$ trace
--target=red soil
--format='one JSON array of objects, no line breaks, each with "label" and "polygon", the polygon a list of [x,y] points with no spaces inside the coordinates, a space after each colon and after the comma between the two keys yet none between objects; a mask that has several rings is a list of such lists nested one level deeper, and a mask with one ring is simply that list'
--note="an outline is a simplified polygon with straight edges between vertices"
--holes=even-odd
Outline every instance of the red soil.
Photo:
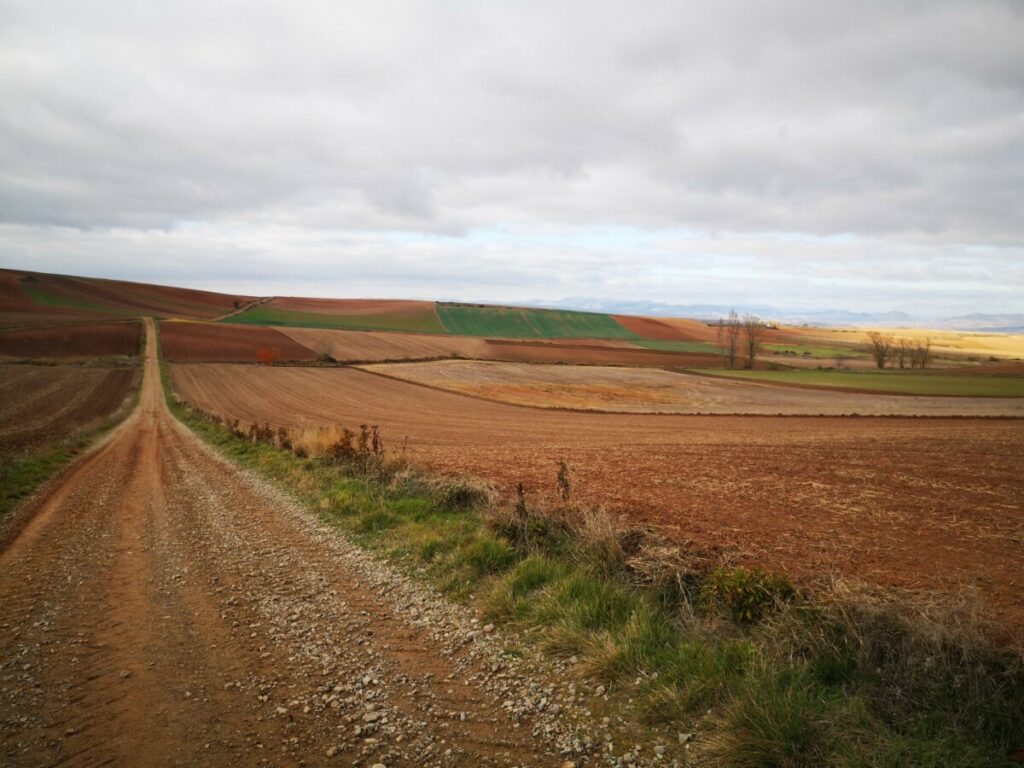
[{"label": "red soil", "polygon": [[678,325],[679,321],[670,322],[666,320],[636,316],[612,315],[613,319],[625,328],[643,338],[654,340],[689,341],[707,341],[706,334],[700,329],[708,327],[702,322],[685,320],[686,325]]},{"label": "red soil", "polygon": [[78,429],[98,422],[108,417],[124,404],[138,382],[138,368],[128,367],[109,368],[75,365],[0,365],[0,456],[66,436]]},{"label": "red soil", "polygon": [[31,311],[35,306],[31,299],[24,290],[17,275],[7,271],[0,271],[0,304],[5,312],[20,311]]},{"label": "red soil", "polygon": [[31,302],[14,307],[3,306],[4,314],[11,310],[36,313],[44,316],[83,315],[99,315],[140,316],[147,315],[204,318],[218,316],[232,310],[235,302],[244,303],[252,298],[191,289],[95,278],[74,277],[26,271],[4,270],[3,275],[10,291],[11,280],[21,283],[28,279],[35,288],[58,301],[66,302],[69,306],[53,306],[36,304]]},{"label": "red soil", "polygon": [[1024,598],[1018,585],[1024,554],[1024,524],[1020,515],[1024,486],[1018,457],[1024,454],[1024,427],[1019,420],[939,420],[922,418],[718,417],[571,413],[504,405],[388,379],[354,369],[260,368],[216,365],[173,367],[173,381],[178,392],[204,409],[224,416],[287,426],[379,424],[392,446],[407,440],[410,456],[441,471],[482,476],[508,492],[523,481],[532,499],[553,495],[558,460],[568,460],[579,500],[612,508],[639,522],[655,523],[677,540],[699,547],[723,547],[738,554],[742,562],[784,569],[807,582],[836,573],[883,585],[954,592],[966,587],[1024,643]]},{"label": "red soil", "polygon": [[166,321],[160,325],[161,345],[168,360],[183,362],[215,361],[220,362],[260,362],[261,350],[270,350],[272,359],[282,361],[307,361],[316,359],[316,353],[276,329],[266,327],[192,322]]},{"label": "red soil", "polygon": [[402,314],[412,312],[433,311],[433,302],[409,300],[365,299],[334,299],[287,297],[276,297],[266,306],[284,310],[313,313],[347,315],[376,315],[384,313]]},{"label": "red soil", "polygon": [[22,359],[34,358],[139,355],[141,340],[141,325],[137,320],[127,322],[95,324],[76,324],[12,329],[0,331],[0,356],[4,356]]},{"label": "red soil", "polygon": [[526,341],[487,339],[487,358],[512,362],[537,362],[645,366],[690,367],[717,367],[722,364],[718,356],[643,349],[634,347],[621,347],[583,341],[573,343],[538,341]]}]

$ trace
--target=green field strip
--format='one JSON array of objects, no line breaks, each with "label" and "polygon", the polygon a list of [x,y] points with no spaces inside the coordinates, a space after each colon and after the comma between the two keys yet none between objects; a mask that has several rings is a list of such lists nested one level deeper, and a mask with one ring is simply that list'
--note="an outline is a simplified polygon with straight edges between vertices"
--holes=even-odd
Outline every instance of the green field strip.
[{"label": "green field strip", "polygon": [[613,339],[636,340],[638,336],[625,328],[607,314],[562,310],[437,304],[437,313],[448,332],[455,335],[525,339]]},{"label": "green field strip", "polygon": [[52,293],[36,286],[22,284],[23,288],[33,302],[40,306],[78,310],[120,316],[134,316],[140,313],[124,309],[96,303],[75,297]]},{"label": "green field strip", "polygon": [[432,307],[414,312],[405,312],[370,314],[334,314],[305,312],[281,309],[263,303],[220,321],[226,323],[349,330],[391,331],[442,334],[447,332]]},{"label": "green field strip", "polygon": [[909,395],[999,397],[1024,397],[1024,377],[949,375],[926,373],[906,373],[894,371],[847,372],[819,370],[801,370],[779,371],[702,369],[694,371],[701,374],[782,384],[792,384],[860,390]]},{"label": "green field strip", "polygon": [[632,344],[646,349],[662,351],[667,351],[697,354],[719,354],[720,350],[715,345],[708,342],[694,341],[648,340],[635,340]]},{"label": "green field strip", "polygon": [[779,354],[788,354],[819,359],[833,359],[837,357],[854,358],[865,358],[870,355],[866,350],[851,348],[785,344],[766,344],[762,347],[767,351]]}]

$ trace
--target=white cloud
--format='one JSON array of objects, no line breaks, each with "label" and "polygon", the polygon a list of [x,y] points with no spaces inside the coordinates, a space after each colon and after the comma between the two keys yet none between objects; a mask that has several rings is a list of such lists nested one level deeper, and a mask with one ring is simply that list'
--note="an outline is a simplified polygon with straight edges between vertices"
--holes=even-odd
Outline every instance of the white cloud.
[{"label": "white cloud", "polygon": [[[344,293],[451,295],[508,299],[619,291],[637,294],[730,292],[796,303],[889,307],[1024,310],[1020,265],[1024,226],[1024,7],[1014,2],[824,3],[783,3],[517,4],[392,3],[293,4],[0,2],[0,222],[0,259],[23,266],[176,281],[258,279],[269,293],[302,279],[315,288],[332,268]],[[684,230],[710,234],[703,241],[653,247],[648,242]],[[613,249],[609,227],[636,232]]]}]

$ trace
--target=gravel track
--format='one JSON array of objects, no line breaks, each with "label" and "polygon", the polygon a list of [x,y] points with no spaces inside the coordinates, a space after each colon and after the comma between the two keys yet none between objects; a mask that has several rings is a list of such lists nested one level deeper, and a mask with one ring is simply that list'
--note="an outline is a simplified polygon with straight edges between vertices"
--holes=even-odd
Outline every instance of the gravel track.
[{"label": "gravel track", "polygon": [[82,460],[35,503],[35,516],[0,557],[0,765],[15,766],[321,765],[448,766],[560,765],[568,758],[582,762],[599,741],[609,762],[622,762],[613,727],[588,737],[574,726],[587,701],[557,668],[548,676],[526,674],[537,662],[503,654],[508,638],[478,624],[468,610],[448,604],[317,523],[276,492],[214,454],[170,415],[162,398],[153,327],[147,323],[148,347],[141,406],[112,438]]}]

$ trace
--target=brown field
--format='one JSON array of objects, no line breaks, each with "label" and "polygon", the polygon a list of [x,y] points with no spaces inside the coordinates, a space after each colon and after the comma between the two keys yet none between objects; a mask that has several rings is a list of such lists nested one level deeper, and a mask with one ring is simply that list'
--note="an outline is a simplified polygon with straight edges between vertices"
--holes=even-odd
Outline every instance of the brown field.
[{"label": "brown field", "polygon": [[557,461],[570,462],[576,497],[661,527],[668,535],[701,548],[724,548],[743,562],[784,569],[807,581],[835,572],[894,587],[948,590],[970,589],[1020,642],[1024,624],[1024,602],[1019,583],[1024,551],[1024,478],[1018,468],[1024,449],[1024,422],[1017,420],[638,415],[577,413],[510,406],[423,387],[353,369],[264,368],[213,364],[172,366],[173,384],[181,396],[208,411],[230,417],[295,427],[323,424],[379,424],[392,449],[408,441],[409,456],[443,472],[473,474],[493,481],[506,493],[522,481],[533,499],[553,493]]},{"label": "brown field", "polygon": [[139,369],[130,367],[50,366],[0,364],[0,455],[23,449],[66,436],[81,428],[86,428],[107,418],[117,410],[136,387],[139,377]]},{"label": "brown field", "polygon": [[687,367],[720,367],[721,361],[718,356],[643,349],[617,342],[605,343],[598,341],[585,340],[568,343],[564,341],[526,341],[487,339],[488,351],[486,358],[511,362],[526,362],[598,365]]},{"label": "brown field", "polygon": [[[164,316],[199,318],[212,318],[231,311],[236,301],[244,305],[253,297],[229,295],[206,291],[123,281],[59,275],[21,270],[0,270],[0,324],[11,325],[116,317]],[[32,299],[33,292],[41,299],[41,303]]]},{"label": "brown field", "polygon": [[713,356],[642,349],[626,341],[614,340],[586,340],[530,341],[393,332],[332,330],[283,327],[277,329],[297,342],[317,352],[326,352],[338,361],[353,362],[416,360],[450,357],[515,362],[533,362],[686,367],[720,365],[720,360]]},{"label": "brown field", "polygon": [[187,321],[164,321],[160,327],[162,349],[168,360],[184,362],[216,361],[221,362],[258,362],[260,350],[271,350],[276,361],[307,361],[316,359],[317,353],[276,329],[256,326],[224,325]]},{"label": "brown field", "polygon": [[409,333],[332,330],[281,327],[280,331],[298,343],[318,352],[325,352],[340,362],[417,359],[457,356],[471,358],[487,358],[487,341],[478,338]]},{"label": "brown field", "polygon": [[76,324],[19,328],[0,331],[0,356],[22,359],[29,359],[104,356],[138,356],[141,343],[141,323],[135,322]]},{"label": "brown field", "polygon": [[611,315],[615,320],[626,329],[643,338],[657,340],[686,341],[706,341],[707,327],[705,323],[693,320],[685,321],[623,315]]},{"label": "brown field", "polygon": [[751,381],[728,380],[662,370],[592,366],[546,365],[472,361],[438,361],[363,366],[366,370],[412,382],[512,404],[550,408],[637,413],[801,415],[1002,416],[1024,417],[1024,398],[918,397],[799,389]]}]

